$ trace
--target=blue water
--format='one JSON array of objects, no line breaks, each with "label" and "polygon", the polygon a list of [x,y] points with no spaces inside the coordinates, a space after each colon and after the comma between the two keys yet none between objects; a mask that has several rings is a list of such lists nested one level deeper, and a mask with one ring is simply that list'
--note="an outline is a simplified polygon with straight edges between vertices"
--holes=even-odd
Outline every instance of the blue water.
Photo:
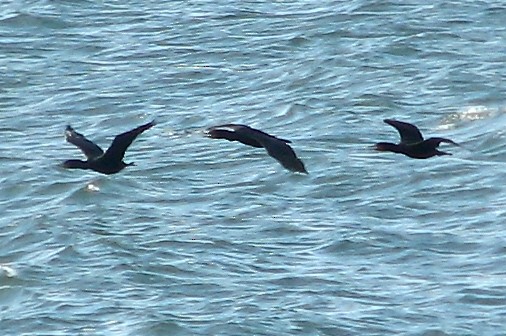
[{"label": "blue water", "polygon": [[[506,335],[506,25],[505,1],[215,1],[21,1],[0,2],[0,319],[1,335],[458,335]],[[59,165],[65,159],[83,157],[79,150],[64,140],[63,130],[68,123],[106,149],[115,135],[156,118],[158,125],[140,136],[128,150],[125,161],[137,164],[109,177],[89,171],[63,170]],[[244,123],[289,140],[311,174],[307,175],[289,173],[261,149],[203,137],[204,128],[222,123]],[[453,155],[417,161],[397,154],[372,151],[374,142],[398,140],[397,131],[381,121],[387,117],[416,123],[425,135],[449,137],[463,146],[441,146]]]}]

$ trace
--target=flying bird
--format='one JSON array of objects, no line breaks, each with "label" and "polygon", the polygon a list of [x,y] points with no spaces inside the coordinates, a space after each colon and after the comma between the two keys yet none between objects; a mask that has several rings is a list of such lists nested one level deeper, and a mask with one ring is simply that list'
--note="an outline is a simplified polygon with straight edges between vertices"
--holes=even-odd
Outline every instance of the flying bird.
[{"label": "flying bird", "polygon": [[282,166],[291,171],[308,174],[303,163],[296,155],[292,148],[287,144],[292,142],[291,141],[275,137],[264,132],[250,127],[246,125],[236,124],[225,124],[208,128],[206,132],[207,137],[218,139],[225,139],[229,141],[237,141],[249,146],[260,148],[264,147],[268,154],[279,162]]},{"label": "flying bird", "polygon": [[399,144],[384,142],[380,142],[375,145],[377,151],[388,151],[403,154],[409,157],[419,159],[426,159],[435,156],[451,155],[453,154],[438,150],[437,147],[442,143],[447,143],[459,146],[461,146],[450,139],[439,137],[432,137],[425,140],[424,139],[420,131],[416,126],[409,123],[399,121],[390,119],[385,119],[384,122],[396,128],[400,135],[400,140]]},{"label": "flying bird", "polygon": [[134,163],[125,163],[123,159],[126,151],[138,135],[154,126],[156,121],[152,121],[127,132],[117,135],[109,148],[105,152],[97,145],[75,130],[69,124],[66,128],[65,133],[66,141],[78,147],[88,159],[86,161],[80,160],[68,160],[63,163],[63,168],[76,169],[89,169],[104,174],[113,174],[117,173],[126,167],[134,165]]}]

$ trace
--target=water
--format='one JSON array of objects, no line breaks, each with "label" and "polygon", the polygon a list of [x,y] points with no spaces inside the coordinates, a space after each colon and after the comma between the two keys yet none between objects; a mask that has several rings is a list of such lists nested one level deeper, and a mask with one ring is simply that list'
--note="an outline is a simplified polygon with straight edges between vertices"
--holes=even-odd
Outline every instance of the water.
[{"label": "water", "polygon": [[[0,329],[3,335],[502,335],[506,334],[506,237],[505,224],[506,98],[506,6],[503,1],[252,1],[4,1],[0,3],[0,133],[0,213]],[[128,151],[126,161],[138,164],[110,177],[90,172],[64,170],[57,165],[65,159],[81,157],[79,150],[64,141],[63,130],[68,123],[105,148],[115,135],[155,118],[160,124],[141,135]],[[262,150],[202,137],[203,128],[227,122],[244,123],[293,141],[293,147],[311,173],[307,176],[289,173]],[[396,141],[396,131],[381,121],[386,117],[415,122],[426,135],[446,136],[462,144],[464,148],[444,146],[453,156],[419,160],[370,150],[376,141]]]}]

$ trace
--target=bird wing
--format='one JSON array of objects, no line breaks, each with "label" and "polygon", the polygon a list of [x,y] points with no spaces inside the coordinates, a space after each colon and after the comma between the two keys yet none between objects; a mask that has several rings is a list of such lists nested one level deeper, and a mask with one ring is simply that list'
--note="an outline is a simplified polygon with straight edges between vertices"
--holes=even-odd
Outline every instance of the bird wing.
[{"label": "bird wing", "polygon": [[400,143],[408,145],[418,143],[423,141],[423,137],[420,131],[416,126],[409,123],[399,121],[390,119],[385,119],[384,122],[396,128],[400,135],[401,140]]},{"label": "bird wing", "polygon": [[220,129],[218,125],[218,127],[212,127],[207,130],[207,136],[211,138],[220,139],[225,139],[229,141],[237,141],[242,143],[254,147],[260,148],[263,146],[259,142],[254,139],[243,134],[239,131],[232,131],[224,129]]},{"label": "bird wing", "polygon": [[304,166],[303,162],[298,158],[292,148],[287,144],[292,142],[291,141],[273,136],[262,131],[243,125],[235,126],[236,132],[240,132],[256,140],[261,146],[265,148],[268,154],[279,162],[282,166],[291,171],[304,173],[308,173]]},{"label": "bird wing", "polygon": [[[296,155],[292,148],[287,144],[292,142],[291,141],[273,136],[257,129],[252,128],[246,125],[236,124],[225,124],[209,128],[207,131],[208,136],[212,138],[223,138],[232,141],[238,141],[244,144],[256,147],[264,147],[269,155],[281,163],[282,166],[289,170],[297,172],[307,173],[303,163]],[[222,129],[224,128],[227,128],[231,130]]]},{"label": "bird wing", "polygon": [[[282,141],[286,143],[291,143],[291,141],[273,136],[260,130],[256,129],[246,125],[238,124],[224,124],[209,128],[208,131],[216,130],[222,128],[228,128],[232,130],[237,133],[239,138],[247,137],[251,139],[255,139],[260,135],[276,139]],[[238,139],[233,139],[229,141],[238,141],[243,142]],[[254,147],[259,147],[258,145]]]},{"label": "bird wing", "polygon": [[256,134],[268,137],[281,141],[285,143],[291,143],[291,141],[289,140],[283,139],[269,134],[257,129],[244,125],[237,125],[236,129],[241,130],[241,129],[244,131],[256,133]]},{"label": "bird wing", "polygon": [[437,147],[442,143],[447,143],[455,145],[460,147],[460,144],[457,143],[449,139],[440,137],[433,137],[428,139],[425,141],[436,147]]},{"label": "bird wing", "polygon": [[136,138],[140,134],[154,126],[156,123],[153,121],[146,124],[140,126],[127,132],[125,132],[116,136],[111,145],[104,154],[104,158],[111,160],[118,161],[122,161],[124,156],[127,149],[132,143]]},{"label": "bird wing", "polygon": [[85,155],[88,159],[92,159],[100,156],[104,153],[102,149],[97,145],[88,139],[83,135],[77,132],[69,125],[67,125],[65,132],[66,141],[78,147]]},{"label": "bird wing", "polygon": [[269,155],[278,161],[282,166],[291,171],[304,173],[308,173],[303,163],[296,155],[293,149],[285,142],[280,140],[276,139],[268,139],[260,140]]}]

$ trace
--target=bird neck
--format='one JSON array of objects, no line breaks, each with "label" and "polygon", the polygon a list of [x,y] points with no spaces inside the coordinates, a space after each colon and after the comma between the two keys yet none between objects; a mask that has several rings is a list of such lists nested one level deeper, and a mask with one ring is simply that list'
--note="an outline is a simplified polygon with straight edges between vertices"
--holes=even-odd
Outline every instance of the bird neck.
[{"label": "bird neck", "polygon": [[381,151],[387,151],[397,153],[404,153],[404,148],[402,145],[391,143],[385,142],[381,142],[376,144],[376,150]]},{"label": "bird neck", "polygon": [[76,160],[72,159],[74,160],[68,160],[63,163],[63,165],[65,168],[74,169],[89,169],[89,162],[80,160]]}]

